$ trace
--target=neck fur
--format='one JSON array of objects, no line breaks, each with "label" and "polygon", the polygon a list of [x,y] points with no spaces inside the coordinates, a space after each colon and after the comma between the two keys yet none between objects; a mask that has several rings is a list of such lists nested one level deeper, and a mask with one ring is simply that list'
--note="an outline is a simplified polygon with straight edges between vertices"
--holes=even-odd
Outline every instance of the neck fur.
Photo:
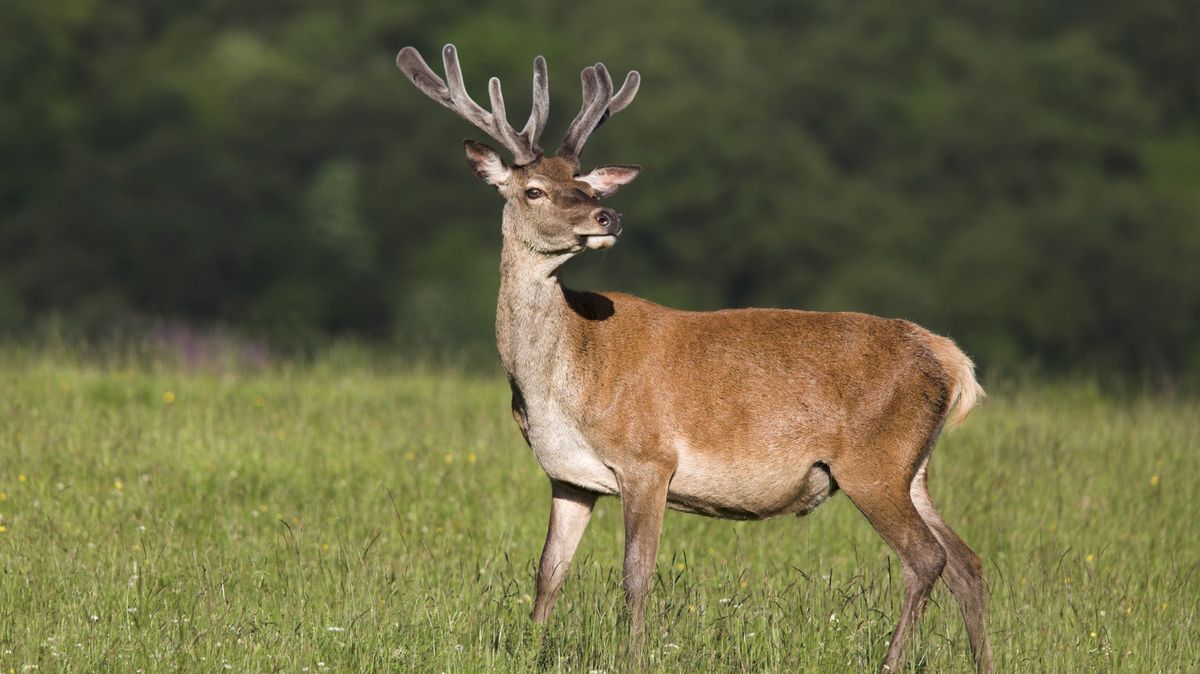
[{"label": "neck fur", "polygon": [[505,236],[503,244],[500,269],[501,275],[496,318],[497,345],[503,365],[509,376],[523,386],[538,383],[533,380],[548,376],[556,361],[555,355],[560,345],[569,317],[569,311],[558,276],[558,269],[567,257],[550,257],[534,251],[512,236]]}]

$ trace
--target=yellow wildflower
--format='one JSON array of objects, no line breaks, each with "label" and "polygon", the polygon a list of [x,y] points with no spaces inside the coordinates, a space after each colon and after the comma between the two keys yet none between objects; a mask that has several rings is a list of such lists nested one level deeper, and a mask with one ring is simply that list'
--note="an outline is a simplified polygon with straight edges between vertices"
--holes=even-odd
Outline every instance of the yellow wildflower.
[{"label": "yellow wildflower", "polygon": [[27,476],[24,474],[19,474],[17,480],[22,483],[27,481]]},{"label": "yellow wildflower", "polygon": [[451,453],[446,453],[444,456],[444,463],[448,464],[452,464],[455,460],[455,456]]},{"label": "yellow wildflower", "polygon": [[1150,482],[1150,486],[1158,486],[1160,481],[1160,477],[1157,473],[1151,477]]},{"label": "yellow wildflower", "polygon": [[477,459],[477,455],[473,453],[469,453],[467,457],[467,462],[471,464],[472,464],[476,463]]},{"label": "yellow wildflower", "polygon": [[7,526],[3,524],[0,524],[0,534],[8,532],[7,531]]},{"label": "yellow wildflower", "polygon": [[118,479],[114,481],[114,488],[118,491],[122,491],[124,488],[124,483],[119,479]]},{"label": "yellow wildflower", "polygon": [[681,572],[685,570],[686,569],[686,565],[682,562],[678,562],[675,566],[676,570]]},{"label": "yellow wildflower", "polygon": [[172,391],[167,389],[162,395],[162,399],[165,404],[169,405],[173,404],[176,400],[176,394]]},{"label": "yellow wildflower", "polygon": [[7,499],[7,493],[3,491],[0,491],[0,502],[6,501]]},{"label": "yellow wildflower", "polygon": [[1089,553],[1086,557],[1086,562],[1090,563],[1094,562],[1095,557],[1094,554]]}]

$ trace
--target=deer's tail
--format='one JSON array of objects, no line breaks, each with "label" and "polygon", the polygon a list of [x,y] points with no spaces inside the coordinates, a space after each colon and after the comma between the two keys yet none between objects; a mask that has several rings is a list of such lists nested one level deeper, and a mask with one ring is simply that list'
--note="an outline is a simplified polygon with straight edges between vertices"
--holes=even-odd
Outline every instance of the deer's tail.
[{"label": "deer's tail", "polygon": [[946,422],[946,427],[953,428],[959,426],[965,419],[973,408],[987,395],[976,379],[974,365],[970,358],[949,338],[927,333],[922,336],[926,346],[945,371],[950,388],[949,398],[951,402]]}]

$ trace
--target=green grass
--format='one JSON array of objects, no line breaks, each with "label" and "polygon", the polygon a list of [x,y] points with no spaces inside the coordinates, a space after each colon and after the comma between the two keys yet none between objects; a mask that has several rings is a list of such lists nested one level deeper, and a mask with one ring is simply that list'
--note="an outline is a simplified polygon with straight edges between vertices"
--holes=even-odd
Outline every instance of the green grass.
[{"label": "green grass", "polygon": [[[622,636],[620,503],[602,498],[550,626],[538,631],[527,619],[549,504],[549,486],[510,418],[503,379],[337,358],[243,373],[165,365],[98,365],[70,353],[9,350],[0,360],[0,673],[29,671],[333,671],[619,671]],[[931,471],[933,496],[948,519],[984,558],[991,586],[990,631],[1000,672],[1189,672],[1200,659],[1199,401],[1183,398],[1108,398],[1085,386],[1030,385],[994,391],[991,400],[935,449]],[[862,672],[879,666],[898,611],[901,580],[897,564],[863,518],[840,494],[808,518],[736,523],[668,513],[649,611],[651,670],[666,672]],[[909,671],[970,672],[966,635],[951,597],[940,585],[910,652]]]}]

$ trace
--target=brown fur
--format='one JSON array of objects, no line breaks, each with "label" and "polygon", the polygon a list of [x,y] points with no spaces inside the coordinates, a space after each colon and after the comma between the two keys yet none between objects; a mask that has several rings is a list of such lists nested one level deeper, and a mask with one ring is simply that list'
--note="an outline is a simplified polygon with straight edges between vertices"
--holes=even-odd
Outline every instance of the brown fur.
[{"label": "brown fur", "polygon": [[[628,295],[601,295],[563,290],[560,320],[567,334],[553,358],[565,364],[574,389],[563,398],[567,410],[607,465],[620,466],[632,452],[637,459],[674,467],[678,462],[677,442],[681,439],[699,459],[722,468],[709,507],[757,518],[800,511],[806,503],[795,498],[811,466],[821,462],[840,482],[853,479],[860,464],[902,464],[914,473],[925,450],[925,442],[943,423],[954,382],[922,340],[935,337],[908,323],[859,314],[750,309],[705,313],[674,311]],[[884,435],[904,446],[902,455],[870,451],[871,439]],[[772,473],[773,483],[764,487],[762,473]]]}]

